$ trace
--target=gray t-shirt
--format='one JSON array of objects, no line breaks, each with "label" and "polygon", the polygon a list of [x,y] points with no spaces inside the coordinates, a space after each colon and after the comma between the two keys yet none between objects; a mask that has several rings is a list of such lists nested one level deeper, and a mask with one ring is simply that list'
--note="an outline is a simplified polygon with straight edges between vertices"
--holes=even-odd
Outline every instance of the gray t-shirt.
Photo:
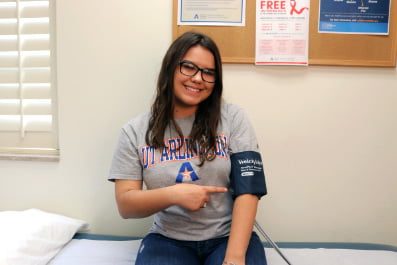
[{"label": "gray t-shirt", "polygon": [[[180,139],[175,130],[168,127],[165,133],[164,139],[166,147],[158,151],[146,144],[145,139],[150,113],[145,113],[130,121],[122,128],[118,144],[113,159],[109,177],[110,182],[117,179],[138,180],[143,180],[148,190],[174,185],[178,183],[191,183],[199,185],[209,185],[229,188],[230,182],[230,154],[245,151],[254,151],[259,152],[256,137],[250,123],[243,110],[236,105],[228,104],[223,104],[221,110],[221,121],[218,127],[216,157],[213,161],[206,161],[202,167],[197,166],[200,162],[197,155],[186,148],[195,115],[185,118],[176,119],[185,137]],[[230,190],[229,192],[210,194],[211,201],[207,203],[207,207],[196,211],[190,211],[178,206],[172,206],[155,214],[154,221],[151,231],[172,238],[180,240],[191,240],[196,241],[225,236],[229,235],[233,202]],[[182,148],[178,149],[182,141],[185,143]]]}]

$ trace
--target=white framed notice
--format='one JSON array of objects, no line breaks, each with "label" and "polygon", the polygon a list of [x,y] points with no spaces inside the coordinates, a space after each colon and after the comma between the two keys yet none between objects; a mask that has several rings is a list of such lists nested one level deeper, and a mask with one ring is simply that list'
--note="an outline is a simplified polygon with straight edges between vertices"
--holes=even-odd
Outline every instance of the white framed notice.
[{"label": "white framed notice", "polygon": [[186,25],[233,26],[245,26],[245,16],[246,0],[178,0],[178,18],[177,25]]}]

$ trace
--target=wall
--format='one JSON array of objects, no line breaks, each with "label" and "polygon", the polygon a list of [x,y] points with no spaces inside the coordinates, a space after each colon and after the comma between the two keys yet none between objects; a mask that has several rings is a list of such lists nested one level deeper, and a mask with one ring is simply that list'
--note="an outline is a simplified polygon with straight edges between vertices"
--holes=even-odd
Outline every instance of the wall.
[{"label": "wall", "polygon": [[[395,190],[397,186],[397,85],[397,73],[395,68],[369,68],[316,66],[302,67],[260,67],[237,65],[225,65],[225,100],[244,106],[249,115],[258,135],[265,164],[269,194],[261,200],[258,219],[272,238],[278,241],[345,241],[383,243],[397,245],[397,194]],[[120,128],[126,121],[149,108],[152,98],[161,59],[171,40],[171,1],[156,0],[148,1],[58,0],[57,5],[59,132],[61,152],[60,163],[0,161],[0,210],[21,210],[34,207],[86,220],[90,223],[93,233],[110,234],[143,235],[150,226],[151,218],[136,220],[124,220],[119,217],[114,200],[113,184],[106,181],[109,166]]]}]

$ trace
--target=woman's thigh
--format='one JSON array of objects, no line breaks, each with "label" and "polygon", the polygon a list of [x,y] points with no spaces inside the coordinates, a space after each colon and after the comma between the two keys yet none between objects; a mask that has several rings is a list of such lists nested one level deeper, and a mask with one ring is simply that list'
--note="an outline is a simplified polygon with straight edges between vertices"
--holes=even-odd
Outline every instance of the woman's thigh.
[{"label": "woman's thigh", "polygon": [[187,265],[185,264],[193,265],[200,265],[198,256],[193,250],[183,246],[183,245],[178,243],[178,241],[170,239],[161,235],[157,234],[148,234],[142,241],[141,245],[138,252],[137,259],[135,265]]},{"label": "woman's thigh", "polygon": [[[266,265],[267,263],[263,245],[256,233],[253,232],[250,240],[246,255],[246,265]],[[227,241],[223,242],[225,243],[219,245],[207,258],[204,265],[217,265],[222,264],[225,256],[227,245]]]}]

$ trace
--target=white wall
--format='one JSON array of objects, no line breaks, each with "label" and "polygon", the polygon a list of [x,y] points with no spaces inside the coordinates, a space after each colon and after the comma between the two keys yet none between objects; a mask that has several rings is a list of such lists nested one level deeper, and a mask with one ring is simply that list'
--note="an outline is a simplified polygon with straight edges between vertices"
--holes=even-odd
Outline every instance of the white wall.
[{"label": "white wall", "polygon": [[[261,146],[266,171],[269,194],[261,200],[258,219],[268,233],[277,241],[340,241],[371,242],[397,245],[397,140],[397,73],[395,68],[328,67],[324,66],[296,67],[256,67],[252,65],[225,65],[225,100],[244,106],[255,127]],[[0,210],[21,210],[33,207],[86,220],[91,224],[92,233],[136,235],[144,235],[150,226],[151,218],[139,220],[123,220],[119,217],[114,200],[113,187],[106,179],[113,151],[120,128],[126,121],[149,108],[163,54],[171,41],[172,1],[156,0],[147,1],[57,0],[57,11],[59,129],[61,156],[61,162],[32,162],[0,161]]]}]

